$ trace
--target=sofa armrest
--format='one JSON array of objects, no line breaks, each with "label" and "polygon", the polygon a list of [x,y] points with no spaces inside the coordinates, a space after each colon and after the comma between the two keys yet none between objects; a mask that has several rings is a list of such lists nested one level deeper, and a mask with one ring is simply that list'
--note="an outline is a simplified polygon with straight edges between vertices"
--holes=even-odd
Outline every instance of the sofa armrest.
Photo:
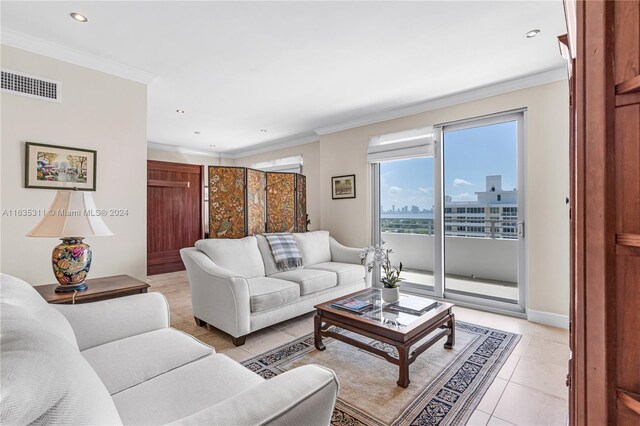
[{"label": "sofa armrest", "polygon": [[354,248],[345,246],[340,243],[332,237],[329,237],[330,243],[330,249],[332,261],[337,262],[357,264],[361,264],[361,260],[360,255],[363,252],[364,248]]},{"label": "sofa armrest", "polygon": [[235,337],[243,336],[250,333],[250,298],[249,285],[246,278],[236,273],[224,269],[215,264],[207,255],[195,248],[183,248],[180,253],[188,274],[191,291],[192,305],[194,316]]},{"label": "sofa armrest", "polygon": [[[332,237],[330,237],[330,248],[332,261],[346,263],[359,264],[366,265],[371,255],[368,255],[364,262],[362,260],[360,256],[365,249],[363,248],[355,248],[344,246]],[[365,270],[365,280],[367,287],[371,286],[371,272]]]},{"label": "sofa armrest", "polygon": [[159,329],[169,327],[170,322],[169,307],[166,299],[161,293],[146,293],[97,302],[71,305],[52,305],[64,315],[71,325],[75,333],[79,349],[83,350],[120,339]]},{"label": "sofa armrest", "polygon": [[174,425],[306,425],[312,426],[329,425],[335,404],[338,391],[338,382],[333,371],[317,365],[308,365],[294,369],[272,378],[250,389],[192,415],[172,423]]}]

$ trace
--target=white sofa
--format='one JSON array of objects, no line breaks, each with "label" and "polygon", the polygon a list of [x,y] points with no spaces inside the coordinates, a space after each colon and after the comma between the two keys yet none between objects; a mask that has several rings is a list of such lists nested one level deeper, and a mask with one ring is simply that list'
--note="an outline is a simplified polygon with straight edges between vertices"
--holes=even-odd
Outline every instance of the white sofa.
[{"label": "white sofa", "polygon": [[166,299],[157,292],[92,303],[73,305],[48,305],[27,282],[2,274],[0,284],[1,338],[0,375],[0,425],[43,424],[82,425],[117,424],[155,425],[162,424],[225,425],[328,425],[339,386],[332,371],[315,365],[304,366],[266,380],[190,336],[169,327],[169,313]]},{"label": "white sofa", "polygon": [[285,272],[278,272],[267,239],[262,235],[251,236],[240,239],[206,239],[197,241],[194,248],[181,249],[181,256],[186,267],[190,283],[193,309],[196,323],[201,326],[208,324],[231,335],[236,346],[243,344],[247,334],[313,310],[315,305],[360,290],[370,285],[371,279],[360,259],[362,249],[345,247],[332,238],[326,230],[293,234],[303,259],[303,267]]}]

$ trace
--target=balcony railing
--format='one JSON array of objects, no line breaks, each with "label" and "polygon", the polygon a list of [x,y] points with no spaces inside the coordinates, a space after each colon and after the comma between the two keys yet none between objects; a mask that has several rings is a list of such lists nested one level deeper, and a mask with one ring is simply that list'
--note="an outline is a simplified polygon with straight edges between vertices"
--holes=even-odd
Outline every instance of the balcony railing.
[{"label": "balcony railing", "polygon": [[[484,237],[454,236],[445,234],[445,273],[462,277],[500,282],[516,283],[518,271],[518,241],[514,238],[496,237],[492,239],[487,231]],[[391,257],[392,262],[396,264],[402,261],[405,268],[433,273],[434,267],[434,249],[435,239],[433,234],[420,233],[401,233],[383,230],[382,239],[385,243],[385,247],[393,250]]]},{"label": "balcony railing", "polygon": [[[500,219],[484,219],[480,217],[466,217],[462,218],[452,217],[445,217],[445,236],[455,236],[475,238],[504,239],[517,239],[516,226],[516,217],[512,217]],[[407,234],[434,235],[435,229],[433,219],[415,218],[406,217],[408,218],[381,218],[381,231],[390,233]]]}]

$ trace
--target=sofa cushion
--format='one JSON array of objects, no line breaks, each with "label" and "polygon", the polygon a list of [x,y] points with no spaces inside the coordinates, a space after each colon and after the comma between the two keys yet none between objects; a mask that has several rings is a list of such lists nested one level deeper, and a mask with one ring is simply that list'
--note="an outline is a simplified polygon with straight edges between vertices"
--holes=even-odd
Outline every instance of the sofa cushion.
[{"label": "sofa cushion", "polygon": [[329,231],[312,231],[314,232],[298,233],[293,234],[303,258],[303,264],[305,267],[320,263],[331,261],[331,255],[329,237]]},{"label": "sofa cushion", "polygon": [[263,261],[265,269],[265,275],[268,276],[279,272],[272,254],[269,243],[264,235],[259,234],[255,235],[257,242]]},{"label": "sofa cushion", "polygon": [[203,252],[216,264],[222,268],[238,274],[246,278],[265,277],[265,270],[263,261],[257,243],[256,237],[250,236],[240,239],[206,239],[200,240],[195,243],[195,247]]},{"label": "sofa cushion", "polygon": [[82,354],[96,372],[112,395],[178,367],[212,354],[212,348],[201,343],[191,336],[170,328],[166,328],[145,333],[108,343],[85,350]]},{"label": "sofa cushion", "polygon": [[263,382],[263,378],[222,354],[214,354],[180,367],[116,394],[113,399],[124,424],[149,425],[170,423],[214,405]]},{"label": "sofa cushion", "polygon": [[12,305],[18,308],[31,317],[43,328],[51,332],[60,336],[77,348],[78,346],[75,334],[70,324],[62,314],[46,302],[40,294],[28,283],[16,277],[4,274],[1,274],[0,278],[2,306]]},{"label": "sofa cushion", "polygon": [[338,285],[347,285],[363,279],[365,278],[366,272],[365,266],[356,264],[335,262],[324,262],[326,263],[315,264],[307,269],[314,269],[333,272],[337,274],[337,281]]},{"label": "sofa cushion", "polygon": [[257,277],[248,280],[250,299],[250,306],[251,312],[257,312],[277,307],[294,301],[298,299],[300,295],[300,288],[296,283],[279,279],[272,277]]},{"label": "sofa cushion", "polygon": [[22,307],[14,305],[2,303],[0,325],[1,329],[0,336],[1,359],[0,368],[0,424],[14,425],[21,424],[67,424],[108,425],[121,424],[121,420],[113,401],[106,388],[90,365],[82,356],[76,346],[42,325],[41,321]]},{"label": "sofa cushion", "polygon": [[272,275],[270,278],[277,278],[283,280],[291,281],[298,284],[300,287],[300,294],[304,295],[332,287],[337,286],[337,277],[335,273],[326,271],[305,268],[303,269],[299,269],[277,273]]}]

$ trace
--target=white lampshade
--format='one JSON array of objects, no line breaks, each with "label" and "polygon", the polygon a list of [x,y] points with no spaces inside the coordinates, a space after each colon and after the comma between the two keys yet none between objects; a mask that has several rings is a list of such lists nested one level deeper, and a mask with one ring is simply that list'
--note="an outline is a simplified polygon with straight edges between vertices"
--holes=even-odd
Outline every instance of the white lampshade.
[{"label": "white lampshade", "polygon": [[104,236],[113,235],[100,216],[93,200],[92,193],[87,191],[58,191],[46,215],[27,235],[30,237],[73,237]]}]

